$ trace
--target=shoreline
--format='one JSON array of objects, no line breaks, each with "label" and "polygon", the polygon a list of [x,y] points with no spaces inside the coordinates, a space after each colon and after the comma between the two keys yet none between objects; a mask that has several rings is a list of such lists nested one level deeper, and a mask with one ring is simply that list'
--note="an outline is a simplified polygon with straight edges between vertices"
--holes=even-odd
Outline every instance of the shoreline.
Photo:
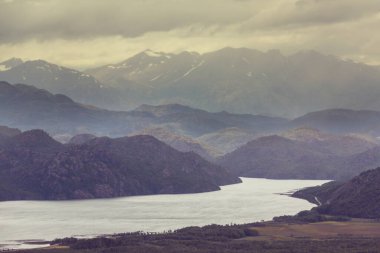
[{"label": "shoreline", "polygon": [[[271,196],[275,199],[282,200],[278,203],[289,203],[289,207],[293,206],[293,208],[281,210],[283,212],[274,212],[272,216],[260,218],[260,213],[255,220],[255,215],[258,215],[254,207],[257,205],[254,194],[260,197],[261,191],[265,192],[279,184],[278,180],[260,179],[243,178],[243,183],[226,186],[223,187],[221,191],[195,194],[169,195],[164,195],[136,196],[124,198],[106,199],[104,200],[112,202],[103,202],[103,200],[88,200],[68,202],[53,202],[58,203],[59,211],[67,204],[71,207],[73,202],[76,207],[72,210],[80,210],[82,205],[87,207],[96,204],[96,208],[107,205],[109,210],[109,205],[115,201],[124,209],[132,204],[144,202],[149,203],[155,203],[158,199],[164,200],[165,203],[172,202],[174,206],[178,206],[178,200],[185,201],[181,204],[185,207],[196,206],[202,210],[204,209],[206,212],[201,211],[201,216],[199,216],[202,220],[197,220],[197,216],[190,217],[196,222],[189,223],[187,217],[188,216],[177,216],[173,212],[171,217],[167,217],[167,221],[163,218],[161,222],[167,228],[157,229],[160,225],[159,223],[152,231],[149,227],[137,227],[133,231],[131,228],[127,229],[115,229],[115,232],[105,233],[101,232],[97,234],[93,233],[80,233],[80,231],[73,228],[74,233],[76,238],[93,238],[105,236],[113,236],[125,232],[142,231],[161,232],[185,228],[191,226],[203,226],[214,223],[215,224],[243,224],[261,221],[270,221],[273,217],[285,214],[291,214],[303,210],[308,209],[310,205],[306,200],[302,200],[302,202],[294,202],[289,194],[280,194],[287,198],[279,198],[275,197],[280,192],[274,189],[272,190],[274,191],[266,193],[269,195],[265,199]],[[283,185],[279,187],[286,193],[288,192],[289,188],[293,190],[303,187],[303,185],[317,185],[323,183],[320,181],[314,182],[314,180],[304,180],[309,181],[308,184],[301,180],[285,180]],[[241,199],[242,204],[247,206],[245,211],[241,209],[240,214],[236,216],[233,206],[237,206],[242,207],[240,202],[236,203],[230,201],[237,196],[242,197],[242,193],[247,195]],[[125,220],[126,225],[131,223],[136,218],[152,219],[152,218],[160,220],[155,211],[153,213],[153,217],[145,214],[145,213],[138,216],[129,221]],[[211,217],[215,211],[224,211],[225,213],[215,220],[206,220],[204,217]],[[102,217],[108,219],[118,214],[108,211],[109,215],[108,217]],[[199,205],[199,198],[205,198],[205,205]],[[250,187],[261,188],[262,186],[266,187],[258,192]],[[216,206],[209,210],[211,201],[215,202]],[[69,234],[61,236],[57,235],[57,238],[71,237]],[[228,205],[231,210],[223,209],[228,202]],[[44,205],[40,208],[44,208],[50,202],[43,202]],[[37,240],[49,242],[55,239],[53,238],[46,240]],[[158,208],[163,205],[159,201],[156,205]],[[110,230],[105,227],[103,232]],[[140,209],[130,209],[134,212]],[[178,223],[174,219],[172,222],[173,214]],[[250,192],[246,192],[246,189],[251,189]],[[93,209],[84,209],[88,212]],[[195,198],[196,202],[187,202],[189,201],[193,201]],[[146,210],[147,206],[140,210]],[[45,238],[41,236],[36,235],[40,238]],[[150,209],[155,208],[150,205]],[[11,209],[15,209],[14,205]],[[295,185],[291,184],[294,181]],[[182,212],[182,209],[177,210]],[[132,227],[137,225],[132,224]],[[31,240],[23,240],[26,241],[33,241]],[[246,203],[248,199],[250,202]],[[298,205],[300,208],[296,209]],[[218,203],[222,204],[221,207]],[[205,219],[205,222],[201,221]],[[174,224],[178,224],[175,227]],[[12,240],[14,243],[16,240]],[[222,199],[215,198],[218,197]],[[185,210],[189,211],[187,208]],[[266,213],[262,210],[260,211]]]}]

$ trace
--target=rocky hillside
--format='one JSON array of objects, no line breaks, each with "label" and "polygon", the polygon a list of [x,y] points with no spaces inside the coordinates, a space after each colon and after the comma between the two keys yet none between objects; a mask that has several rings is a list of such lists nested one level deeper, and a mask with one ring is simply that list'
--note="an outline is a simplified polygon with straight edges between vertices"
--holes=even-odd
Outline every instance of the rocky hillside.
[{"label": "rocky hillside", "polygon": [[317,187],[309,188],[296,192],[293,196],[304,198],[310,200],[311,196],[318,199],[320,205],[317,209],[321,214],[342,215],[359,218],[380,218],[380,168],[375,169],[364,172],[345,183],[330,183]]},{"label": "rocky hillside", "polygon": [[31,130],[9,138],[6,143],[0,146],[0,200],[41,199],[51,200],[74,199],[101,198],[136,195],[153,194],[193,193],[218,190],[220,185],[231,184],[241,182],[238,178],[230,175],[223,169],[206,161],[196,154],[180,152],[150,136],[138,136],[113,139],[105,137],[92,139],[80,145],[64,145],[57,142],[41,130]]}]

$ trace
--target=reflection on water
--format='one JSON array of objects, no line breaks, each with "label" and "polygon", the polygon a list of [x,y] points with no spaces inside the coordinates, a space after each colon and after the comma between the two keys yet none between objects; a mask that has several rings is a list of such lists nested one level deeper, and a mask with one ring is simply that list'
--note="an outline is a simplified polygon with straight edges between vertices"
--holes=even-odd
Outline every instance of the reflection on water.
[{"label": "reflection on water", "polygon": [[309,186],[319,185],[327,181],[315,180],[274,180],[242,178],[244,183],[222,187],[222,191],[194,194],[141,196],[106,199],[66,201],[18,201],[0,202],[0,244],[22,244],[16,240],[48,240],[71,236],[91,236],[95,235],[137,231],[150,231],[155,232],[171,230],[187,226],[214,224],[246,223],[263,220],[269,220],[276,216],[288,214],[294,214],[302,210],[309,209],[314,206],[306,201],[278,194]]}]

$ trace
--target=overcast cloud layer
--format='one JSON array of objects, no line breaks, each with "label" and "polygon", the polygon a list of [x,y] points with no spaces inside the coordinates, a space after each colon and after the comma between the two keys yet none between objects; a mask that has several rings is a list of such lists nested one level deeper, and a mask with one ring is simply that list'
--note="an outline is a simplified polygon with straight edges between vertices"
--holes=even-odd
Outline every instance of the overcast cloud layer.
[{"label": "overcast cloud layer", "polygon": [[226,46],[255,48],[260,50],[279,49],[286,53],[307,49],[314,49],[327,54],[332,54],[371,64],[380,64],[380,0],[374,0],[96,0],[0,0],[0,61],[14,56],[29,59],[42,58],[60,64],[77,68],[83,68],[120,61],[138,52],[148,48],[159,51],[174,52],[185,50],[204,52],[218,49]]}]

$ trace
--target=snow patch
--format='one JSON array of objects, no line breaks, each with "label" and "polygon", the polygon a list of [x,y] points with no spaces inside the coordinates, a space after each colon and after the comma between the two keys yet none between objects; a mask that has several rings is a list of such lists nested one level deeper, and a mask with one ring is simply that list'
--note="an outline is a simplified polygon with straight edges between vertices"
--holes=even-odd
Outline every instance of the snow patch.
[{"label": "snow patch", "polygon": [[7,67],[6,65],[0,65],[0,71],[5,71],[11,69],[11,67]]},{"label": "snow patch", "polygon": [[197,66],[192,65],[192,68],[187,71],[184,75],[174,80],[173,83],[174,83],[182,79],[187,76],[192,72],[202,66],[205,62],[203,59],[199,64],[195,65]]},{"label": "snow patch", "polygon": [[197,65],[193,67],[184,74],[183,77],[185,77],[195,70],[203,65],[205,61],[204,60],[202,61]]},{"label": "snow patch", "polygon": [[242,58],[242,59],[245,63],[250,64],[250,63],[247,58],[243,57]]},{"label": "snow patch", "polygon": [[150,81],[154,81],[158,79],[163,75],[161,74],[157,76],[150,80]]},{"label": "snow patch", "polygon": [[160,57],[163,55],[160,53],[149,50],[146,50],[145,53],[147,56],[154,57]]}]

